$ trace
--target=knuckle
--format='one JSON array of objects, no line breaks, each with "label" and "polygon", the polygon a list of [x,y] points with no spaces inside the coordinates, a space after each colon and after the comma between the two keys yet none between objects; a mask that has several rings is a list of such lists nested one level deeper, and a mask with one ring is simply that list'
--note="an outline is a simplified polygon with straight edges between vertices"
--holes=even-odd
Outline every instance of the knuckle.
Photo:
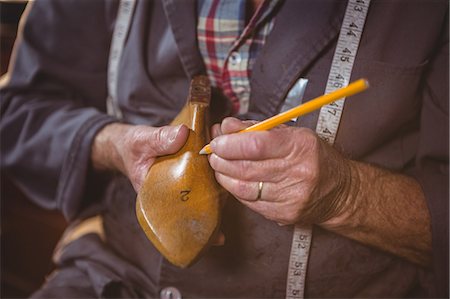
[{"label": "knuckle", "polygon": [[297,173],[296,177],[298,177],[301,182],[306,184],[310,184],[314,185],[318,183],[319,179],[319,173],[316,167],[310,163],[306,163],[301,165],[297,168]]},{"label": "knuckle", "polygon": [[278,164],[274,165],[273,170],[277,172],[278,173],[282,173],[287,174],[291,171],[290,170],[294,168],[295,170],[295,166],[298,164],[294,161],[297,159],[290,159],[284,158],[286,159],[277,159],[277,163]]},{"label": "knuckle", "polygon": [[308,149],[313,150],[318,150],[320,145],[320,141],[318,136],[315,132],[310,129],[306,128],[301,128],[297,131],[300,136],[299,137],[300,140],[303,140],[303,143]]},{"label": "knuckle", "polygon": [[244,199],[249,199],[249,187],[247,182],[240,180],[236,180],[234,185],[233,192],[237,197]]},{"label": "knuckle", "polygon": [[266,188],[268,189],[264,190],[268,196],[272,197],[275,202],[281,202],[285,200],[286,195],[286,191],[284,187],[280,187],[276,184],[274,184],[272,189]]},{"label": "knuckle", "polygon": [[255,157],[256,156],[260,156],[260,155],[263,151],[265,144],[260,136],[262,134],[253,134],[249,137],[247,142],[243,144],[249,156]]},{"label": "knuckle", "polygon": [[289,143],[293,140],[292,136],[292,132],[296,129],[292,128],[288,127],[290,128],[280,128],[277,130],[266,132],[271,135],[269,140],[276,140],[277,146],[289,146]]},{"label": "knuckle", "polygon": [[151,136],[151,141],[152,139],[151,145],[154,151],[158,153],[163,152],[167,149],[167,141],[166,143],[167,137],[166,130],[162,127],[158,127],[153,130]]},{"label": "knuckle", "polygon": [[237,128],[239,130],[241,126],[241,121],[233,117],[226,117],[222,122],[220,127],[222,132],[226,134],[232,133],[236,131]]},{"label": "knuckle", "polygon": [[243,179],[247,180],[251,178],[252,176],[251,172],[253,168],[252,167],[250,161],[246,160],[244,160],[239,162],[238,171],[240,173],[238,173]]},{"label": "knuckle", "polygon": [[163,137],[163,127],[157,127],[159,128],[155,128],[152,132],[152,139],[155,143],[160,142],[162,141]]}]

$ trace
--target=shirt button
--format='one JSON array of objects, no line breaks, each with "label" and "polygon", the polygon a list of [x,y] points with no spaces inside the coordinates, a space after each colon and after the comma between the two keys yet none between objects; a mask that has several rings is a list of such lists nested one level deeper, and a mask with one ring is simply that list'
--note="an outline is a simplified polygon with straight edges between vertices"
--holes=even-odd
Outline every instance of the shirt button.
[{"label": "shirt button", "polygon": [[242,57],[241,56],[238,52],[234,51],[230,54],[230,56],[229,60],[232,65],[236,65],[240,63],[242,61]]},{"label": "shirt button", "polygon": [[180,291],[176,288],[171,286],[169,287],[163,288],[160,293],[160,298],[163,299],[182,299],[182,297]]}]

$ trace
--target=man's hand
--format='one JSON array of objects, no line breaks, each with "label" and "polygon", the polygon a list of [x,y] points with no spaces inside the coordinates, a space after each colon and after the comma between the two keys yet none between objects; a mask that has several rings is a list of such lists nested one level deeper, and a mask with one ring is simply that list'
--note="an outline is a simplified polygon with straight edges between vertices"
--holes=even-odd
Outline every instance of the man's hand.
[{"label": "man's hand", "polygon": [[94,168],[98,170],[111,170],[120,171],[129,178],[136,192],[138,192],[149,169],[154,162],[156,157],[175,153],[183,146],[186,141],[189,134],[188,128],[182,125],[176,126],[153,127],[140,125],[139,126],[115,123],[106,126],[98,133],[93,143],[91,156]]},{"label": "man's hand", "polygon": [[[226,118],[220,127],[213,127],[213,136],[228,134],[216,138],[210,143],[214,153],[209,157],[210,164],[215,171],[218,182],[245,205],[269,219],[281,224],[292,224],[300,222],[309,223],[315,223],[322,222],[339,213],[345,200],[340,201],[335,198],[347,197],[349,192],[350,166],[345,164],[343,159],[330,147],[319,139],[315,133],[308,129],[303,129],[284,126],[270,131],[235,134],[230,134],[250,125],[233,118]],[[257,200],[259,182],[263,182],[261,198]]]},{"label": "man's hand", "polygon": [[[245,128],[248,124],[233,118],[227,118],[219,125],[212,127],[213,136],[218,136],[210,143],[213,151],[209,158],[210,164],[215,171],[218,182],[242,203],[267,218],[281,224],[292,224],[297,223],[316,224],[347,237],[392,253],[422,265],[428,265],[430,259],[431,243],[430,223],[428,211],[423,193],[419,184],[412,178],[370,165],[347,159],[317,136],[313,131],[304,128],[282,127],[268,131],[231,134]],[[259,182],[263,182],[262,194],[258,200]]]},{"label": "man's hand", "polygon": [[[92,148],[91,158],[94,168],[98,170],[106,170],[119,171],[129,178],[136,192],[138,193],[149,169],[154,162],[156,157],[176,153],[185,143],[189,134],[189,130],[185,125],[173,126],[166,126],[157,128],[148,126],[138,126],[115,123],[109,125],[104,128],[96,135]],[[224,244],[225,238],[221,231],[213,242],[213,245],[220,246]]]}]

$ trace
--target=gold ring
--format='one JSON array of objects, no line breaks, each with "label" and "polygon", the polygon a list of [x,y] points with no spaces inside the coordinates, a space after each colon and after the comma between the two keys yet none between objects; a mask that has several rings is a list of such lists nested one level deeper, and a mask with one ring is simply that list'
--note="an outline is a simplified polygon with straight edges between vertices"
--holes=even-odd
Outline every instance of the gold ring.
[{"label": "gold ring", "polygon": [[264,184],[261,180],[258,184],[258,194],[256,200],[260,200],[262,195],[263,185]]}]

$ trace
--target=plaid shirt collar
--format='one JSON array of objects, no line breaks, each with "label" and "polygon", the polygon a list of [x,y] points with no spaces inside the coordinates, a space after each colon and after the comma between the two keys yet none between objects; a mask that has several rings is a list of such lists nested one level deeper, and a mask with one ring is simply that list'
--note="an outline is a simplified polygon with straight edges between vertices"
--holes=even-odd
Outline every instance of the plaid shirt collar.
[{"label": "plaid shirt collar", "polygon": [[208,76],[213,86],[220,88],[225,95],[231,100],[233,113],[245,114],[248,110],[250,95],[250,83],[251,71],[257,55],[264,44],[273,26],[274,21],[273,14],[275,8],[281,0],[266,0],[259,6],[247,25],[245,25],[246,0],[204,0],[199,2],[197,33],[199,48],[206,66]]}]

